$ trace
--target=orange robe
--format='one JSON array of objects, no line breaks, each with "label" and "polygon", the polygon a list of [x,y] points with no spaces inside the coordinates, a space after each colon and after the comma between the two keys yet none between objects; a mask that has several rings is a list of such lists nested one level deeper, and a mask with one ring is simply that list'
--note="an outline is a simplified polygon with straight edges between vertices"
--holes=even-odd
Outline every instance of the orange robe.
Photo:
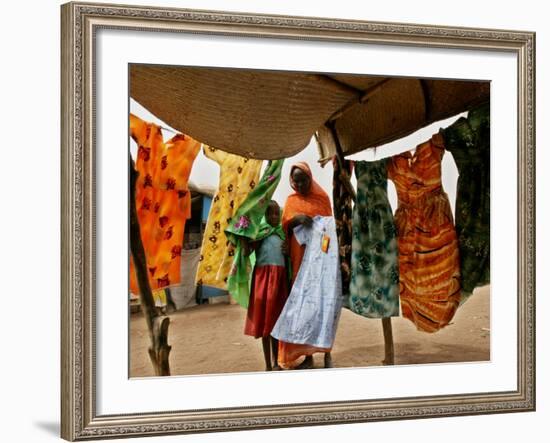
[{"label": "orange robe", "polygon": [[[290,259],[292,270],[292,285],[298,273],[305,251],[305,246],[300,245],[294,237],[293,233],[288,230],[290,221],[297,215],[302,214],[312,217],[317,215],[324,216],[332,216],[332,209],[329,197],[319,184],[313,180],[311,171],[306,162],[300,162],[292,166],[291,173],[295,167],[299,168],[309,176],[311,181],[311,187],[308,195],[302,195],[296,192],[288,197],[284,205],[282,220],[283,230],[288,234]],[[289,368],[296,367],[300,362],[302,356],[312,355],[319,352],[327,353],[332,349],[320,348],[305,344],[296,344],[280,341],[278,348],[278,361],[279,365],[285,368]],[[293,188],[292,175],[290,181]]]},{"label": "orange robe", "polygon": [[[178,134],[166,142],[163,141],[161,128],[154,124],[145,122],[131,114],[130,119],[130,132],[138,147],[135,167],[139,174],[136,184],[136,207],[141,236],[145,252],[150,286],[153,291],[180,283],[180,272],[181,254],[186,219],[191,217],[191,196],[187,186],[193,163],[200,150],[201,143],[186,135]],[[133,261],[130,260],[130,291],[138,295],[139,291]]]},{"label": "orange robe", "polygon": [[428,141],[418,146],[414,155],[409,152],[394,156],[388,163],[388,176],[395,184],[399,202],[395,217],[395,222],[398,233],[400,288],[400,297],[403,316],[411,320],[420,331],[435,332],[447,325],[453,317],[458,307],[460,298],[460,269],[458,243],[451,210],[448,198],[442,187],[441,178],[441,161],[444,153],[443,138],[437,133]]}]

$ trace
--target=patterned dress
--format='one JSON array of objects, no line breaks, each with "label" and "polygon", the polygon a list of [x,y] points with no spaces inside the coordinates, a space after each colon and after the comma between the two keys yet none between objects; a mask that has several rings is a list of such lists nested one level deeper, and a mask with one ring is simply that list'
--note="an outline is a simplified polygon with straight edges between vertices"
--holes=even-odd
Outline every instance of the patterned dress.
[{"label": "patterned dress", "polygon": [[[135,166],[139,174],[136,184],[136,208],[147,264],[149,282],[154,294],[157,290],[179,284],[181,280],[180,268],[185,222],[191,215],[191,197],[188,188],[188,181],[194,161],[200,150],[200,143],[188,136],[179,133],[164,143],[161,128],[154,124],[145,122],[134,115],[130,115],[130,134],[138,146],[137,156]],[[133,260],[130,260],[130,291],[138,295],[139,291]]]},{"label": "patterned dress", "polygon": [[435,332],[447,325],[454,316],[460,301],[460,269],[458,243],[451,210],[448,198],[442,187],[441,178],[441,162],[444,151],[443,138],[437,133],[428,141],[418,146],[414,154],[408,152],[392,157],[388,164],[388,176],[395,183],[399,202],[395,217],[398,239],[401,308],[403,316],[413,321],[417,329],[428,332]]},{"label": "patterned dress", "polygon": [[343,171],[350,179],[353,166],[353,162],[348,160],[343,160],[343,167],[340,167],[340,163],[334,159],[333,164],[333,209],[338,240],[342,282],[342,291],[345,296],[349,295],[351,276],[352,233],[352,196],[343,181],[344,179],[341,175]]},{"label": "patterned dress", "polygon": [[490,283],[490,278],[490,108],[488,104],[469,112],[467,118],[461,118],[449,127],[440,131],[445,141],[445,148],[452,153],[460,174],[458,179],[456,203],[456,227],[459,245],[461,266],[461,281],[464,298],[471,294],[475,287]]},{"label": "patterned dress", "polygon": [[355,165],[355,172],[357,180],[357,200],[353,212],[352,269],[349,303],[350,309],[355,313],[371,318],[384,318],[399,315],[399,275],[398,252],[396,233],[392,211],[387,194],[387,178],[386,165],[388,158],[374,162],[358,161]]},{"label": "patterned dress", "polygon": [[235,253],[234,247],[226,237],[224,231],[236,211],[252,189],[254,189],[259,180],[262,160],[250,159],[222,151],[205,145],[203,149],[204,155],[220,165],[220,174],[218,190],[213,199],[208,218],[201,249],[201,254],[196,279],[197,284],[202,284],[222,289],[226,289],[227,280],[233,261]]}]

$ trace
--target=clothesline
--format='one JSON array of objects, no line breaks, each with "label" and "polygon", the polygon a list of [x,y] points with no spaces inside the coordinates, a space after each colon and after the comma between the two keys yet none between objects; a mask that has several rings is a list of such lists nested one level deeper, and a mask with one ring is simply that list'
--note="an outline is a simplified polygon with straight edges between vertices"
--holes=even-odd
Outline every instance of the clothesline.
[{"label": "clothesline", "polygon": [[[245,174],[245,170],[253,163],[262,163],[257,160],[253,161],[235,156],[213,148],[207,148],[204,152],[206,157],[220,164],[222,173],[225,171],[228,175],[229,180],[221,179],[218,188],[222,192],[231,194],[231,198],[226,201],[230,208],[226,208],[232,214],[238,208],[242,202],[235,193],[237,189],[234,179],[236,175],[243,180],[244,189],[253,189],[258,182],[261,164],[254,164],[253,173],[252,175]],[[201,272],[201,265],[197,274],[197,280],[204,284],[215,286],[219,285],[225,286],[224,276],[228,276],[232,260],[228,257],[234,256],[222,246],[214,249],[222,254],[220,258],[217,254],[210,260],[209,253],[211,252],[208,248],[211,244],[216,245],[220,243],[220,235],[223,240],[224,220],[226,224],[230,214],[223,211],[221,220],[214,220],[213,214],[218,211],[212,211],[208,221],[213,223],[211,229],[207,226],[205,238],[208,240],[202,244],[208,250],[203,254],[204,258],[203,262],[204,272]],[[351,181],[351,172],[342,168],[346,159],[333,125],[329,124],[326,128],[332,132],[336,151],[335,166],[338,164],[337,178],[340,183],[353,200],[357,200],[357,192]],[[432,143],[434,146],[433,151],[437,150],[437,155],[433,154],[434,160],[437,156],[437,162],[441,162],[442,153],[441,152],[442,145],[438,143]],[[393,157],[404,157],[398,162],[408,162],[409,168],[412,159],[420,158],[411,154],[406,156],[400,156],[394,153]],[[447,143],[451,148],[456,139],[461,139],[453,133],[453,137],[449,139]],[[465,119],[460,119],[451,125],[451,127],[465,125],[461,122]],[[226,163],[223,159],[227,157],[235,157],[235,161]],[[483,170],[479,173],[480,179],[486,175]],[[486,226],[485,220],[478,223],[482,227]],[[431,155],[424,155],[429,161],[433,160]],[[409,148],[401,152],[411,152]],[[380,161],[376,161],[371,166],[373,167]],[[224,265],[228,263],[228,266],[220,266],[221,261]],[[162,126],[156,126],[160,128],[171,130]],[[425,146],[426,142],[418,146]],[[445,132],[451,129],[446,127]],[[440,132],[436,136],[441,137]],[[408,169],[404,165],[403,169]],[[458,134],[462,137],[462,133]],[[213,225],[217,221],[216,226]],[[205,271],[206,275],[202,275]],[[233,176],[230,179],[229,175]],[[214,205],[215,209],[218,206]],[[207,267],[210,270],[206,271]]]},{"label": "clothesline", "polygon": [[165,130],[172,133],[177,134],[181,134],[181,132],[175,130],[164,126],[159,125],[159,127],[163,130]]}]

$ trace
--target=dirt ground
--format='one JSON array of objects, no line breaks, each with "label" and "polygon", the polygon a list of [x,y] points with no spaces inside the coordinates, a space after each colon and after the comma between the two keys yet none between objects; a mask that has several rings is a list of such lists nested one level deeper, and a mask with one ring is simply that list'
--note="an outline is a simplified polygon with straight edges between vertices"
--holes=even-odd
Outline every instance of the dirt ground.
[{"label": "dirt ground", "polygon": [[[184,375],[263,371],[264,367],[261,341],[243,334],[246,311],[238,305],[223,304],[197,306],[170,314],[169,342],[172,346],[170,361],[172,375]],[[395,350],[395,365],[431,363],[483,361],[490,361],[490,287],[478,288],[464,305],[460,307],[451,325],[433,335],[417,331],[411,322],[400,317],[392,319]],[[361,367],[381,365],[384,357],[384,346],[381,321],[364,318],[343,309],[332,354],[334,367]],[[140,314],[133,314],[130,320],[130,377],[142,377],[154,375],[147,351],[148,345],[148,335],[144,317]],[[314,357],[316,368],[322,367],[323,359],[320,353]]]}]

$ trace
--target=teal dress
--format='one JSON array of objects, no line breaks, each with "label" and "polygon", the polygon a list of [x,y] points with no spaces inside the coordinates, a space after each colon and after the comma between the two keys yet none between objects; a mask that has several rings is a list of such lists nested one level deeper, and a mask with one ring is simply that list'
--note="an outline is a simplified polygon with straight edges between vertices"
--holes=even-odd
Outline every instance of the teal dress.
[{"label": "teal dress", "polygon": [[363,316],[371,318],[385,318],[399,315],[399,277],[398,250],[394,218],[387,194],[387,173],[386,166],[387,158],[375,162],[359,161],[355,162],[355,172],[357,180],[357,200],[353,210],[352,227],[353,225],[351,264],[351,276],[349,306],[352,311]]},{"label": "teal dress", "polygon": [[469,112],[466,118],[462,117],[446,129],[441,130],[444,140],[446,149],[452,153],[459,172],[457,190],[455,216],[456,230],[458,237],[461,267],[462,302],[470,295],[475,287],[490,283],[490,106],[486,104]]}]

